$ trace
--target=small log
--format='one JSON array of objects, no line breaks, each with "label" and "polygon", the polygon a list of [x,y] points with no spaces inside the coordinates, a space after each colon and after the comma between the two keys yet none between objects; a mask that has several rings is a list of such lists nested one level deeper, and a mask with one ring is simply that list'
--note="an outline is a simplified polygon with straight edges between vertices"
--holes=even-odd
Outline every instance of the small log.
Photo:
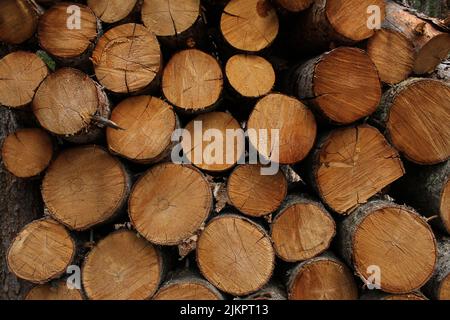
[{"label": "small log", "polygon": [[216,59],[209,55],[197,49],[189,49],[178,52],[171,58],[163,72],[162,85],[162,89],[165,97],[176,107],[182,112],[191,113],[195,113],[208,111],[214,108],[220,97],[223,87],[223,76],[221,68]]},{"label": "small log", "polygon": [[25,300],[37,300],[41,301],[48,300],[55,300],[59,301],[68,300],[83,300],[83,297],[81,291],[77,289],[70,289],[67,285],[66,281],[62,280],[58,280],[58,281],[50,283],[34,286],[28,293],[25,297]]},{"label": "small log", "polygon": [[84,291],[89,299],[94,300],[142,300],[151,298],[157,290],[164,276],[165,270],[164,262],[161,254],[157,248],[140,237],[134,232],[128,230],[122,229],[111,234],[99,241],[86,257],[82,269],[82,279]]},{"label": "small log", "polygon": [[130,15],[133,11],[139,1],[137,0],[87,0],[87,4],[90,8],[95,14],[102,22],[112,24],[120,21],[124,19]]},{"label": "small log", "polygon": [[429,300],[420,292],[416,292],[401,294],[391,294],[387,293],[377,290],[371,290],[373,291],[369,291],[361,296],[359,300],[401,300],[408,301],[406,300],[418,301]]},{"label": "small log", "polygon": [[162,163],[153,167],[142,176],[134,186],[129,201],[129,214],[132,224],[141,235],[153,243],[163,245],[177,245],[196,234],[202,226],[212,210],[213,200],[211,189],[204,175],[198,170],[192,167],[170,163]]},{"label": "small log", "polygon": [[290,262],[295,262],[310,259],[320,254],[328,249],[336,233],[336,224],[331,216],[321,203],[304,196],[296,196],[289,196],[275,215],[275,217],[271,223],[271,236],[276,254],[285,261]]},{"label": "small log", "polygon": [[2,0],[0,4],[0,41],[2,41],[11,44],[20,44],[26,41],[32,37],[37,29],[39,17],[41,13],[41,9],[28,0]]},{"label": "small log", "polygon": [[311,6],[315,0],[274,0],[277,5],[290,12],[299,12],[304,10]]},{"label": "small log", "polygon": [[5,168],[15,176],[21,178],[31,178],[39,175],[48,167],[53,156],[53,143],[51,138],[44,130],[36,128],[29,129],[21,129],[9,135],[4,141],[1,154]]},{"label": "small log", "polygon": [[336,212],[343,215],[348,214],[359,205],[364,203],[391,183],[403,176],[404,168],[399,155],[395,149],[391,147],[381,133],[373,127],[364,124],[359,126],[339,129],[334,130],[320,139],[310,159],[311,175],[310,179],[313,186],[324,202]]},{"label": "small log", "polygon": [[276,11],[272,6],[269,0],[231,0],[225,7],[222,14],[220,24],[220,29],[225,40],[234,48],[242,51],[253,52],[261,51],[272,44],[278,34],[279,28],[279,23]]},{"label": "small log", "polygon": [[95,48],[92,56],[92,60],[97,78],[102,85],[111,91],[119,94],[132,93],[155,90],[159,82],[160,74],[162,70],[162,58],[159,44],[155,35],[141,24],[128,23],[109,29],[99,40]]},{"label": "small log", "polygon": [[439,300],[450,300],[450,238],[442,238],[438,243],[438,257],[436,267],[432,277],[431,278],[424,288],[424,292],[428,293],[431,298]]},{"label": "small log", "polygon": [[381,84],[376,67],[365,51],[357,48],[340,47],[310,60],[294,68],[287,74],[286,90],[290,93],[312,106],[319,115],[336,124],[349,124],[368,116],[376,111],[382,95]]},{"label": "small log", "polygon": [[287,300],[287,296],[286,293],[285,288],[278,283],[273,281],[270,281],[265,287],[258,291],[242,299],[243,300],[267,301],[274,300]]},{"label": "small log", "polygon": [[204,277],[215,286],[221,290],[236,296],[244,296],[257,291],[266,285],[272,275],[275,261],[275,257],[270,238],[266,232],[260,226],[246,218],[240,216],[225,214],[212,219],[200,235],[197,246],[197,262],[200,270]]},{"label": "small log", "polygon": [[276,175],[262,175],[261,171],[262,167],[257,165],[244,164],[246,165],[240,165],[234,169],[229,178],[226,189],[228,198],[230,203],[241,212],[252,217],[260,217],[268,215],[278,209],[285,198],[287,194],[287,181],[282,171],[278,171]]},{"label": "small log", "polygon": [[288,287],[288,300],[356,300],[358,297],[358,290],[352,274],[349,268],[332,254],[327,252],[318,257],[302,262],[298,264],[288,272],[287,289]]},{"label": "small log", "polygon": [[73,230],[82,231],[110,220],[120,212],[126,201],[130,187],[130,179],[123,165],[99,146],[92,145],[64,150],[50,166],[43,180],[42,187],[42,195],[46,206],[51,216]]},{"label": "small log", "polygon": [[[314,115],[303,103],[296,99],[282,94],[274,93],[266,96],[258,101],[248,120],[247,129],[250,131],[249,136],[249,140],[253,147],[266,159],[273,159],[281,164],[293,164],[302,160],[308,155],[314,144],[317,132],[317,127]],[[278,138],[279,138],[278,144],[273,130],[279,130]]]},{"label": "small log", "polygon": [[421,165],[431,165],[446,161],[450,156],[450,84],[442,81],[431,79],[411,78],[393,87],[384,93],[380,106],[374,117],[375,122],[383,127],[389,140],[408,160]]},{"label": "small log", "polygon": [[106,133],[108,147],[111,152],[135,162],[145,164],[158,162],[167,156],[170,152],[173,144],[171,140],[172,133],[178,126],[178,122],[177,117],[171,106],[165,102],[155,97],[149,96],[139,96],[128,98],[120,102],[114,109],[111,116],[111,121],[117,125],[121,129],[107,128]]},{"label": "small log", "polygon": [[339,227],[338,236],[338,246],[347,263],[353,266],[357,275],[366,283],[374,283],[368,280],[376,269],[372,267],[378,268],[381,290],[390,293],[399,294],[411,292],[420,288],[429,280],[435,267],[437,251],[435,237],[427,222],[418,214],[410,208],[386,201],[376,200],[361,206],[350,216],[343,221]]},{"label": "small log", "polygon": [[18,277],[31,282],[41,284],[53,279],[57,278],[63,274],[74,259],[76,249],[75,244],[69,233],[62,225],[51,219],[41,219],[33,222],[25,226],[18,234],[11,244],[7,254],[8,269]]},{"label": "small log", "polygon": [[26,106],[31,103],[36,91],[41,83],[48,75],[48,69],[44,62],[35,54],[22,51],[18,51],[9,54],[0,60],[0,105],[12,108],[18,108]]}]

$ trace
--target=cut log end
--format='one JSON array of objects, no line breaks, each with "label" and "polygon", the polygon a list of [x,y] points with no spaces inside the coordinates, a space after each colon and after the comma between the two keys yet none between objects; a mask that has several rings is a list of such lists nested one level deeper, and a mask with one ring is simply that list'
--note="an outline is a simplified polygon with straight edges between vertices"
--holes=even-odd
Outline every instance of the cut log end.
[{"label": "cut log end", "polygon": [[279,23],[277,13],[268,0],[231,0],[226,6],[223,12],[220,23],[220,28],[225,39],[231,46],[239,50],[253,52],[257,52],[271,45],[278,33],[279,27]]},{"label": "cut log end", "polygon": [[161,56],[160,47],[155,35],[149,30],[142,25],[130,23],[117,26],[109,30],[100,38],[94,51],[92,57],[96,75],[100,83],[109,90],[116,93],[129,93],[142,91],[151,85],[157,79],[161,69]]},{"label": "cut log end", "polygon": [[183,111],[189,113],[206,111],[214,107],[216,103],[219,99],[223,88],[223,75],[219,63],[211,56],[203,52],[196,49],[190,49],[178,52],[173,56],[164,70],[162,81],[162,89],[165,96],[171,103]]},{"label": "cut log end", "polygon": [[80,290],[74,289],[70,289],[65,281],[61,280],[55,283],[49,283],[41,285],[36,286],[31,289],[25,297],[25,300],[54,300],[58,301],[69,300],[83,300]]},{"label": "cut log end", "polygon": [[[314,144],[317,132],[317,127],[314,115],[305,105],[295,98],[280,94],[270,94],[259,100],[251,114],[248,123],[248,130],[255,133],[249,133],[249,141],[260,154],[267,159],[271,159],[282,164],[292,164],[301,161],[308,155]],[[279,144],[276,140],[276,134],[272,130],[279,130],[278,134]],[[262,136],[265,130],[267,129],[266,136]]]},{"label": "cut log end", "polygon": [[27,225],[21,230],[12,243],[8,251],[7,257],[7,261],[10,271],[18,277],[34,283],[44,283],[56,278],[63,274],[74,258],[75,252],[75,244],[68,232],[63,226],[51,219],[37,220]]},{"label": "cut log end", "polygon": [[227,193],[230,203],[241,212],[250,216],[259,217],[267,215],[273,212],[279,207],[286,196],[287,192],[287,182],[284,174],[280,171],[275,175],[262,175],[261,172],[262,167],[257,165],[240,165],[230,175],[227,186]]},{"label": "cut log end", "polygon": [[129,213],[131,221],[138,231],[148,240],[154,243],[164,245],[176,245],[196,234],[208,217],[212,207],[212,195],[210,187],[206,179],[198,170],[191,167],[169,163],[163,163],[152,168],[136,183],[131,194],[129,202]]},{"label": "cut log end", "polygon": [[90,8],[101,21],[107,23],[114,23],[119,21],[125,18],[132,12],[136,5],[137,0],[88,0],[87,3]]},{"label": "cut log end", "polygon": [[3,0],[0,5],[0,41],[12,44],[19,44],[31,38],[36,31],[39,17],[36,11],[28,0]]},{"label": "cut log end", "polygon": [[57,220],[74,230],[85,230],[93,226],[111,219],[124,204],[129,190],[129,179],[125,170],[118,160],[99,147],[94,145],[70,149],[61,153],[48,169],[43,181],[42,190],[43,199],[51,215]]},{"label": "cut log end", "polygon": [[18,108],[28,105],[32,100],[38,87],[48,74],[48,69],[44,62],[36,55],[32,53],[22,51],[18,51],[9,54],[0,60],[0,105],[12,108]]},{"label": "cut log end", "polygon": [[43,172],[47,167],[49,165],[53,155],[53,144],[50,136],[43,130],[36,128],[19,130],[7,137],[3,143],[2,152],[2,157],[5,167],[14,175],[21,178],[29,178],[37,176]]},{"label": "cut log end", "polygon": [[265,95],[271,91],[275,83],[275,73],[271,63],[261,57],[250,55],[238,54],[230,58],[227,63],[225,72],[228,80],[234,90],[243,97],[254,98],[260,97]]},{"label": "cut log end", "polygon": [[315,1],[313,0],[275,0],[276,3],[283,8],[291,12],[299,12],[304,10],[308,8]]},{"label": "cut log end", "polygon": [[126,99],[119,103],[114,109],[111,116],[111,121],[124,130],[112,128],[107,128],[107,139],[109,150],[114,153],[133,161],[140,163],[152,163],[164,157],[169,150],[172,144],[171,137],[173,132],[177,126],[177,117],[171,106],[158,98],[149,96],[139,96]]},{"label": "cut log end", "polygon": [[269,280],[273,272],[274,264],[275,260],[273,248],[269,237],[259,226],[247,219],[238,216],[230,215],[224,215],[213,219],[207,226],[200,236],[197,247],[197,259],[198,265],[203,275],[214,285],[222,291],[238,296],[246,295],[256,291],[263,287]]},{"label": "cut log end", "polygon": [[125,230],[121,230],[113,233],[100,241],[87,256],[84,263],[82,271],[82,279],[85,292],[88,297],[93,300],[142,300],[151,298],[156,291],[162,279],[163,273],[163,262],[160,253],[150,244],[131,231]]},{"label": "cut log end", "polygon": [[153,298],[153,300],[223,300],[222,294],[213,286],[208,282],[204,280],[199,277],[185,277],[183,278],[170,280],[160,288]]},{"label": "cut log end", "polygon": [[445,59],[447,58],[450,52],[450,34],[443,33],[438,35],[433,38],[424,46],[421,49],[418,53],[414,65],[414,73],[419,74],[425,74],[433,72],[438,65]]},{"label": "cut log end", "polygon": [[447,231],[450,235],[450,177],[449,180],[446,182],[441,195],[440,212],[440,216]]}]

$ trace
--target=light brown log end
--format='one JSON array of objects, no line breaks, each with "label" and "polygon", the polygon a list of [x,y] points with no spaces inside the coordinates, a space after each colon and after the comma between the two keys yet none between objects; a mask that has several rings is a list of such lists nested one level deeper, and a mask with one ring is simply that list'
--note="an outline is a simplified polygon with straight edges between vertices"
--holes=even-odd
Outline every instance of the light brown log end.
[{"label": "light brown log end", "polygon": [[44,284],[33,287],[28,293],[25,298],[25,300],[54,300],[58,301],[69,300],[83,300],[80,290],[76,289],[70,289],[67,284],[65,280],[60,280],[56,282]]},{"label": "light brown log end", "polygon": [[125,18],[132,12],[136,5],[137,0],[88,0],[87,4],[100,20],[106,23],[114,23],[119,21]]}]

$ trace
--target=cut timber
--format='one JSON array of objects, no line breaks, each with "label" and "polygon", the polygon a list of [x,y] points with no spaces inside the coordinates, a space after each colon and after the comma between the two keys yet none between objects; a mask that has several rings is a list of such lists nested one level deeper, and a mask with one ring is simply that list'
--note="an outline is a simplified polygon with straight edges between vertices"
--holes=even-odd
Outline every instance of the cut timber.
[{"label": "cut timber", "polygon": [[27,225],[21,230],[12,243],[8,251],[7,257],[7,261],[10,271],[18,277],[34,283],[44,283],[56,278],[65,273],[67,268],[73,260],[76,250],[74,241],[68,232],[62,225],[51,219],[41,219],[33,222]]},{"label": "cut timber", "polygon": [[133,232],[128,230],[119,230],[109,235],[105,238],[98,242],[96,246],[89,252],[84,262],[82,270],[82,279],[85,292],[89,299],[96,300],[142,300],[151,298],[156,291],[163,277],[165,271],[162,256],[156,248]]},{"label": "cut timber", "polygon": [[98,146],[91,145],[66,150],[61,153],[48,169],[42,184],[42,195],[50,215],[73,230],[81,231],[111,219],[124,206],[130,187],[129,178],[124,168],[120,162]]},{"label": "cut timber", "polygon": [[96,15],[102,22],[109,23],[114,23],[119,21],[127,17],[132,12],[136,5],[137,0],[88,0],[87,4]]},{"label": "cut timber", "polygon": [[442,238],[438,243],[438,258],[435,270],[433,275],[429,282],[426,284],[425,289],[430,295],[433,299],[442,300],[450,300],[450,238]]},{"label": "cut timber", "polygon": [[67,300],[83,300],[80,290],[74,289],[70,289],[67,284],[65,280],[58,280],[57,282],[44,284],[33,287],[28,293],[25,298],[25,300],[60,300],[58,301]]},{"label": "cut timber", "polygon": [[215,286],[221,290],[230,294],[238,296],[244,296],[259,290],[268,282],[272,275],[275,261],[275,257],[270,238],[264,230],[258,225],[246,218],[240,216],[225,214],[212,219],[200,235],[197,245],[197,263],[202,274]]},{"label": "cut timber", "polygon": [[289,300],[356,300],[358,297],[358,290],[355,281],[351,272],[346,265],[329,253],[326,253],[318,257],[300,263],[288,272],[288,279],[287,284]]},{"label": "cut timber", "polygon": [[188,161],[200,169],[212,172],[220,172],[225,171],[233,167],[243,157],[245,149],[245,139],[244,132],[237,121],[230,114],[223,112],[213,112],[200,115],[187,124],[183,132],[181,144],[184,154]]},{"label": "cut timber", "polygon": [[[274,93],[266,96],[259,100],[251,114],[247,126],[249,133],[249,141],[262,157],[284,164],[292,164],[301,161],[308,155],[314,144],[317,131],[317,127],[314,115],[303,103],[296,99],[282,94]],[[277,141],[277,132],[272,130],[279,130],[278,135],[279,141]]]},{"label": "cut timber", "polygon": [[[64,2],[56,4],[45,12],[39,20],[38,30],[37,34],[40,46],[47,52],[63,62],[75,62],[79,63],[88,58],[92,51],[95,43],[100,32],[100,24],[95,15],[90,8],[84,5]],[[72,16],[79,13],[79,22]]]},{"label": "cut timber", "polygon": [[150,96],[139,96],[128,98],[120,102],[114,109],[111,116],[111,121],[124,130],[118,130],[114,128],[107,128],[107,139],[109,150],[113,153],[139,163],[154,163],[164,158],[170,152],[172,144],[171,138],[172,134],[178,125],[177,116],[170,105],[158,98]]},{"label": "cut timber", "polygon": [[107,31],[99,40],[92,56],[92,61],[94,65],[96,75],[100,83],[109,90],[116,93],[134,93],[147,89],[151,90],[159,81],[159,75],[162,68],[161,53],[159,44],[154,34],[142,25],[130,23],[117,26]]},{"label": "cut timber", "polygon": [[223,11],[220,23],[220,28],[224,38],[231,46],[239,50],[253,52],[257,52],[271,45],[278,34],[279,28],[279,23],[276,11],[272,6],[269,0],[230,0]]},{"label": "cut timber", "polygon": [[336,212],[342,214],[347,214],[359,205],[364,203],[394,181],[403,176],[404,170],[401,160],[396,150],[390,146],[381,133],[376,129],[368,125],[359,126],[334,130],[320,140],[312,156],[312,182],[318,193],[326,204]]},{"label": "cut timber", "polygon": [[441,61],[447,58],[450,51],[450,34],[445,32],[440,31],[429,21],[422,19],[417,16],[407,8],[400,5],[392,1],[388,1],[386,8],[386,20],[411,40],[415,48],[416,56],[414,66],[414,73],[419,74],[431,73]]},{"label": "cut timber", "polygon": [[315,0],[275,0],[275,4],[276,3],[283,8],[291,12],[299,12],[304,10],[311,6],[314,1]]},{"label": "cut timber", "polygon": [[374,119],[386,129],[386,134],[391,143],[409,160],[415,163],[426,165],[437,164],[450,158],[450,84],[440,80],[411,78],[393,87],[384,94],[379,110]]},{"label": "cut timber", "polygon": [[55,134],[60,135],[75,142],[86,143],[96,140],[102,133],[101,129],[91,120],[95,116],[100,116],[105,118],[109,118],[110,111],[108,98],[104,92],[97,83],[90,79],[88,75],[76,69],[68,68],[62,68],[51,74],[42,82],[35,95],[32,103],[32,107],[34,114],[42,127]]},{"label": "cut timber", "polygon": [[383,21],[385,16],[385,5],[384,0],[316,0],[310,8],[306,11],[301,19],[296,19],[292,28],[293,30],[291,40],[297,51],[316,52],[322,52],[329,49],[334,44],[346,44],[350,45],[371,37],[375,33],[375,28],[369,28],[368,25],[372,14],[367,9],[379,7],[381,16],[379,20]]},{"label": "cut timber", "polygon": [[293,69],[288,76],[287,90],[300,99],[305,100],[322,116],[334,123],[341,124],[350,124],[373,113],[377,108],[382,94],[380,81],[377,68],[367,54],[361,49],[345,47],[340,47],[308,61]]},{"label": "cut timber", "polygon": [[12,44],[19,44],[31,38],[34,34],[37,28],[39,16],[39,10],[30,0],[2,0],[0,4],[0,41]]},{"label": "cut timber", "polygon": [[144,0],[141,13],[144,25],[150,30],[156,34],[162,43],[169,47],[175,48],[184,47],[194,47],[206,36],[203,32],[203,25],[200,17],[201,13],[200,0],[187,0],[181,1],[159,0]]},{"label": "cut timber", "polygon": [[410,208],[386,201],[376,200],[359,207],[352,215],[345,219],[339,227],[339,245],[342,255],[348,263],[352,264],[358,276],[366,283],[373,274],[373,265],[381,271],[380,280],[381,290],[390,293],[407,293],[419,289],[429,280],[435,267],[437,251],[435,238],[431,229],[424,219]]},{"label": "cut timber", "polygon": [[44,62],[36,55],[32,53],[22,51],[18,51],[9,54],[0,60],[0,105],[12,108],[18,108],[28,105],[32,100],[36,91],[41,83],[48,75],[48,69]]},{"label": "cut timber", "polygon": [[261,217],[269,214],[277,210],[287,195],[287,181],[281,169],[274,175],[263,175],[261,171],[262,167],[258,165],[245,164],[235,168],[228,179],[227,188],[227,195],[231,204],[241,212],[252,217]]},{"label": "cut timber", "polygon": [[271,224],[271,236],[275,251],[279,257],[285,261],[292,262],[307,260],[316,256],[328,249],[336,232],[336,226],[334,220],[321,203],[312,200],[304,196],[289,196],[276,215]]},{"label": "cut timber", "polygon": [[378,31],[368,40],[367,49],[367,53],[377,67],[381,81],[390,85],[398,83],[408,78],[408,76],[412,73],[415,59],[415,55],[413,43],[403,34],[393,28],[384,27]]},{"label": "cut timber", "polygon": [[176,245],[193,236],[201,228],[211,211],[213,199],[210,187],[202,173],[193,167],[169,163],[163,163],[155,166],[145,173],[134,186],[129,201],[129,216],[137,231],[148,240],[154,243],[162,245]]},{"label": "cut timber", "polygon": [[433,225],[437,225],[443,232],[450,234],[450,160],[445,161],[447,162],[432,166],[411,166],[411,168],[407,168],[407,174],[394,185],[393,194],[397,199],[407,203],[417,209],[423,215],[429,217],[438,216],[440,219],[434,219],[429,222]]},{"label": "cut timber", "polygon": [[51,137],[43,130],[38,128],[33,128],[29,129],[21,129],[9,135],[4,141],[1,154],[5,168],[15,176],[21,178],[29,178],[37,176],[43,172],[47,167],[49,165],[53,155],[53,145]]},{"label": "cut timber", "polygon": [[183,111],[189,113],[202,112],[212,109],[218,101],[222,92],[223,86],[223,77],[221,67],[215,58],[201,51],[194,49],[179,51],[171,58],[163,72],[162,85],[162,89],[165,96],[171,103]]},{"label": "cut timber", "polygon": [[199,276],[192,274],[183,275],[177,276],[163,284],[152,300],[223,300],[224,298],[222,294],[211,284]]},{"label": "cut timber", "polygon": [[359,300],[402,300],[406,301],[408,300],[419,301],[428,300],[423,294],[419,292],[415,292],[402,294],[393,294],[385,293],[381,291],[375,291],[371,290],[371,291],[367,293],[362,295]]},{"label": "cut timber", "polygon": [[284,287],[278,283],[271,281],[265,286],[265,287],[258,291],[242,299],[245,300],[254,300],[258,301],[277,300],[287,300],[287,297],[286,292]]},{"label": "cut timber", "polygon": [[271,64],[265,59],[259,56],[243,54],[238,54],[231,57],[227,62],[225,72],[228,80],[232,88],[241,96],[249,98],[255,98],[263,96],[270,92],[275,84],[276,77],[275,72]]}]

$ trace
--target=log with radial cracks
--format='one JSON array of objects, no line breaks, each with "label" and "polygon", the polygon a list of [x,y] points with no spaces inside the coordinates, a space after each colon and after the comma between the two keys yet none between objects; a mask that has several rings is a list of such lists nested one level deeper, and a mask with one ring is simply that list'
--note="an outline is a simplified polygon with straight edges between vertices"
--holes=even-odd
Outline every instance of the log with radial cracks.
[{"label": "log with radial cracks", "polygon": [[126,18],[132,13],[136,6],[139,1],[137,0],[88,0],[87,4],[95,14],[102,22],[107,23],[115,23],[120,21]]},{"label": "log with radial cracks", "polygon": [[64,150],[49,167],[42,183],[42,196],[50,215],[73,230],[85,230],[99,224],[110,220],[119,213],[126,201],[130,186],[128,174],[122,164],[100,147],[91,145]]},{"label": "log with radial cracks", "polygon": [[55,300],[59,301],[64,300],[83,300],[83,298],[80,290],[76,289],[72,289],[68,287],[66,281],[62,280],[57,280],[57,281],[36,286],[31,289],[26,295],[25,300]]},{"label": "log with radial cracks", "polygon": [[30,0],[3,0],[0,4],[0,41],[12,44],[19,44],[31,38],[34,34],[37,28],[40,11],[40,8],[35,6]]}]

